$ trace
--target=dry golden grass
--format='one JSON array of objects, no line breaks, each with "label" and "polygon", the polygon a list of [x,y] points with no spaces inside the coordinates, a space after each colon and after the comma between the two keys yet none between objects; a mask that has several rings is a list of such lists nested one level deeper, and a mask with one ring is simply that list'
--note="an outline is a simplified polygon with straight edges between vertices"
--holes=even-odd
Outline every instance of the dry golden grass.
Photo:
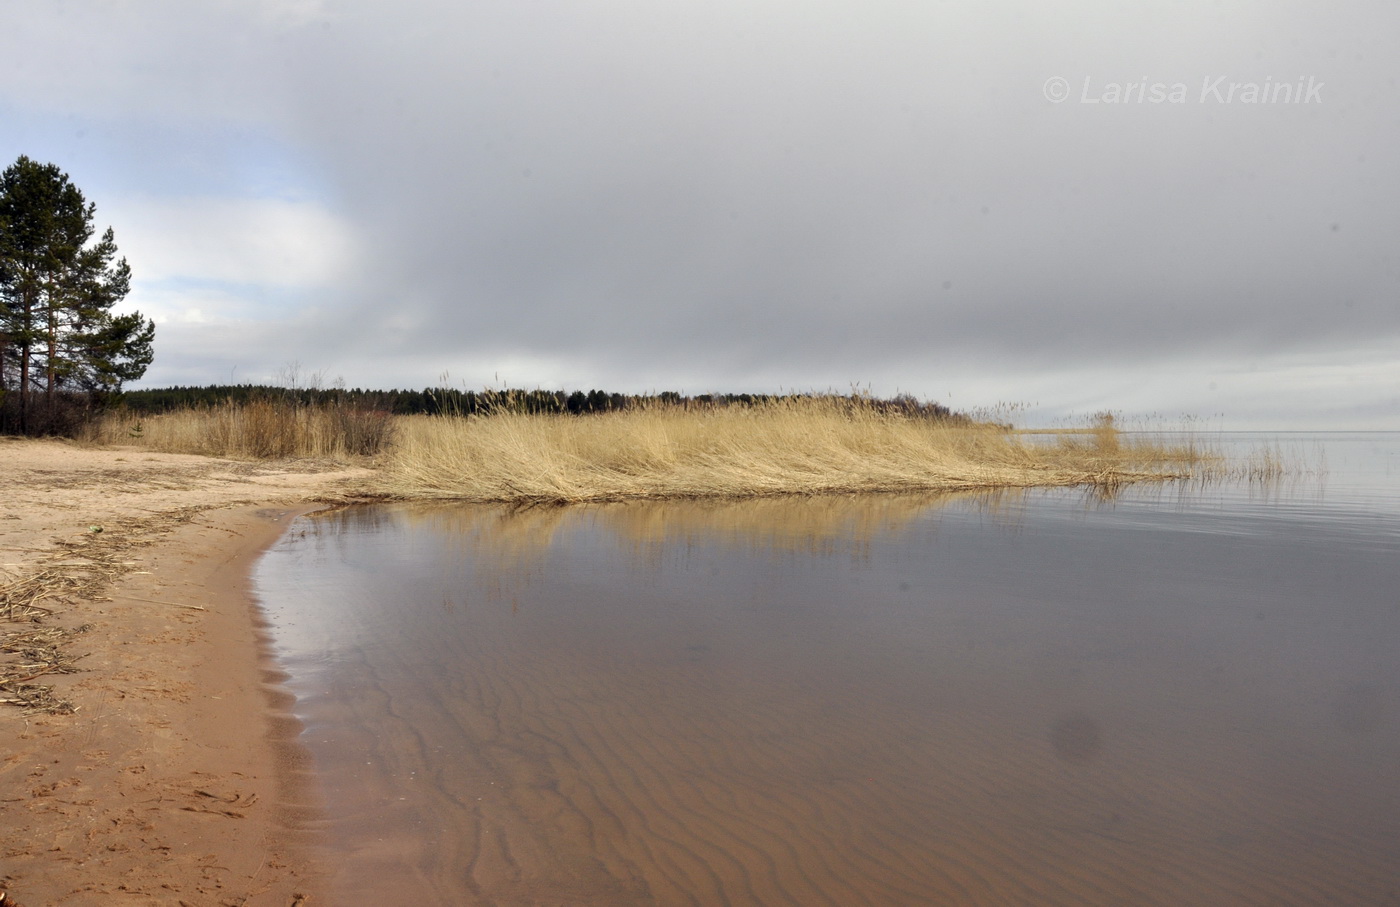
[{"label": "dry golden grass", "polygon": [[[702,498],[1081,485],[1108,487],[1131,481],[1173,478],[1220,478],[1224,460],[1190,440],[1168,443],[1152,435],[1120,433],[1110,416],[1099,416],[1084,430],[1022,435],[1001,424],[934,419],[892,410],[860,397],[814,396],[784,398],[748,406],[683,407],[662,405],[584,416],[498,412],[487,415],[398,417],[346,407],[301,405],[275,400],[182,410],[155,416],[110,415],[95,426],[86,440],[101,445],[132,445],[160,451],[250,459],[301,458],[356,460],[377,454],[376,491],[396,498],[555,503],[681,497]],[[1249,465],[1250,476],[1279,470],[1276,456]]]},{"label": "dry golden grass", "polygon": [[1096,484],[1188,476],[1211,458],[1192,444],[1167,445],[1149,438],[1123,435],[1105,420],[1082,434],[1030,439],[999,426],[932,420],[883,411],[856,397],[789,398],[750,407],[691,408],[658,407],[581,417],[500,413],[487,416],[402,418],[378,475],[382,492],[403,498],[562,503],[672,497],[714,497]]},{"label": "dry golden grass", "polygon": [[134,445],[161,452],[195,454],[246,459],[307,458],[348,460],[378,453],[393,434],[394,420],[390,415],[341,406],[310,406],[274,400],[179,410],[147,417],[114,412],[98,422],[85,440],[100,445]]}]

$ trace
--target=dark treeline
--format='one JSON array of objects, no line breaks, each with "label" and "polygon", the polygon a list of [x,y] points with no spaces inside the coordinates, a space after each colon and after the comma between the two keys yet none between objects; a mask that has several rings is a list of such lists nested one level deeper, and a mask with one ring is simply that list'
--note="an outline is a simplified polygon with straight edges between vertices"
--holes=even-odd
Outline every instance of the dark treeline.
[{"label": "dark treeline", "polygon": [[[286,388],[263,385],[243,384],[132,390],[120,394],[120,405],[132,413],[153,414],[179,409],[268,400],[310,406],[336,405],[397,414],[444,414],[477,415],[495,412],[581,414],[621,411],[644,406],[669,405],[690,408],[757,404],[799,395],[711,394],[688,396],[671,390],[642,396],[601,391],[527,390],[522,389],[465,391],[448,388],[430,388],[422,390],[377,390],[334,388]],[[887,399],[861,396],[857,398],[876,409],[936,419],[961,418],[940,403],[920,401],[906,394]]]},{"label": "dark treeline", "polygon": [[119,395],[99,393],[61,390],[31,394],[28,407],[24,396],[17,388],[0,386],[0,435],[63,436],[75,436],[81,433],[85,425],[108,410]]}]

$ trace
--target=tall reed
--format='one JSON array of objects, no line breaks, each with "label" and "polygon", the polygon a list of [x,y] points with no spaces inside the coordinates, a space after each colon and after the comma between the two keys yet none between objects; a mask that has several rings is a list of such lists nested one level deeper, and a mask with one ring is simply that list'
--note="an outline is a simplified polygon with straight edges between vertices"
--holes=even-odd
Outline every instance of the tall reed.
[{"label": "tall reed", "polygon": [[881,408],[858,397],[783,398],[751,406],[690,410],[664,406],[579,417],[502,412],[482,417],[405,417],[378,474],[384,492],[405,497],[497,501],[579,502],[664,497],[699,497],[1116,483],[1140,478],[1186,475],[1204,456],[1194,448],[1165,446],[1149,439],[1130,440],[1105,423],[1083,436],[1066,435],[1049,441],[1025,439],[1000,426],[913,416]]},{"label": "tall reed", "polygon": [[108,414],[95,425],[87,440],[104,445],[133,445],[159,451],[255,459],[298,457],[346,459],[377,455],[391,439],[395,424],[390,414],[344,405],[308,405],[274,399],[268,399],[178,410],[146,417],[120,412]]}]

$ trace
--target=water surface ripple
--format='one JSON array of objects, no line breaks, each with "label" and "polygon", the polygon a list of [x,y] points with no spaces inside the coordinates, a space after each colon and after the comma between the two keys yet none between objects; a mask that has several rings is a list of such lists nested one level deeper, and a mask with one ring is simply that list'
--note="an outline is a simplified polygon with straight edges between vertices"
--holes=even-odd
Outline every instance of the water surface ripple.
[{"label": "water surface ripple", "polygon": [[261,563],[256,578],[325,788],[343,903],[492,904],[1400,904],[1400,457],[1395,434],[1285,438],[1327,469],[1283,485],[1133,488],[1111,501],[1064,489],[950,497],[857,497],[536,508],[398,505],[344,510],[302,519]]}]

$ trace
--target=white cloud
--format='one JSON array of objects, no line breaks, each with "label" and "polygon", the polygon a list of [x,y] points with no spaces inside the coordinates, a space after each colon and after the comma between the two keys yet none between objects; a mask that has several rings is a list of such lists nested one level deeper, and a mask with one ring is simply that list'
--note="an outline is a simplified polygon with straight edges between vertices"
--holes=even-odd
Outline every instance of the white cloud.
[{"label": "white cloud", "polygon": [[136,309],[154,321],[160,333],[168,325],[179,324],[202,325],[225,325],[243,321],[259,320],[253,317],[254,301],[234,289],[212,286],[185,286],[176,281],[158,284],[138,284],[126,301],[123,308],[127,310]]},{"label": "white cloud", "polygon": [[347,223],[315,203],[264,199],[223,199],[197,198],[110,204],[104,211],[118,229],[118,246],[129,259],[137,282],[158,282],[183,279],[278,288],[311,289],[328,287],[345,278],[356,262],[354,232]]}]

